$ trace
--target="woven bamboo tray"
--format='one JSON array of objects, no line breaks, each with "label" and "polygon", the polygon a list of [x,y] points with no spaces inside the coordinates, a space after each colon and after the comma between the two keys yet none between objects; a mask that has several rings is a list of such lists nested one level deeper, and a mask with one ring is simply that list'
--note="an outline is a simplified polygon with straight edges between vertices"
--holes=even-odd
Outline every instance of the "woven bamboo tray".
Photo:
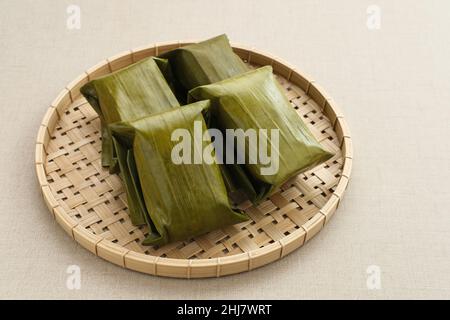
[{"label": "woven bamboo tray", "polygon": [[240,205],[252,219],[245,222],[206,234],[187,241],[174,243],[160,247],[148,247],[140,245],[147,232],[147,227],[134,227],[128,218],[126,196],[119,176],[110,174],[101,165],[100,119],[79,92],[80,87],[91,79],[107,74],[149,56],[157,55],[192,42],[177,42],[150,46],[128,51],[105,60],[91,68],[74,80],[61,92],[48,109],[44,117],[37,136],[35,159],[36,172],[46,204],[60,226],[78,243],[96,255],[122,267],[153,275],[184,278],[218,277],[251,270],[282,258],[307,242],[325,226],[336,210],[347,186],[352,168],[352,144],[348,128],[341,113],[333,101],[319,85],[281,60],[241,46],[234,46],[234,51],[250,66],[272,65],[274,72],[297,112],[324,147],[337,154],[329,161],[291,179],[278,192],[256,207],[247,202]]}]

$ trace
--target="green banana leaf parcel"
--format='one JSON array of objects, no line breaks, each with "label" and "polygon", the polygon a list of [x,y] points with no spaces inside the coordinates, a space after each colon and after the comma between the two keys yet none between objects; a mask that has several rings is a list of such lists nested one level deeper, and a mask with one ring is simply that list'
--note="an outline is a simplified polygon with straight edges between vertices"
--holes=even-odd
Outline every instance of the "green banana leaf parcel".
[{"label": "green banana leaf parcel", "polygon": [[120,121],[126,121],[171,109],[180,106],[178,102],[167,83],[163,74],[167,72],[169,66],[167,60],[152,57],[144,59],[127,67],[105,76],[91,81],[84,85],[80,90],[86,99],[99,115],[101,123],[102,147],[102,165],[109,167],[111,173],[116,173],[120,170],[126,192],[130,218],[133,224],[138,225],[146,224],[146,210],[133,179],[133,172],[130,172],[129,163],[130,151],[120,146],[112,137],[108,125]]},{"label": "green banana leaf parcel", "polygon": [[[227,36],[223,34],[205,41],[185,46],[166,53],[161,56],[168,59],[170,67],[169,71],[173,80],[171,82],[177,97],[179,101],[186,102],[188,91],[199,86],[215,83],[246,72],[251,69],[234,53]],[[245,172],[243,167],[238,164],[224,164],[220,166],[230,198],[236,203],[242,202],[246,199],[255,200],[257,196],[257,192],[254,188],[250,177]],[[214,123],[210,123],[211,127],[215,127]]]},{"label": "green banana leaf parcel", "polygon": [[159,58],[149,57],[129,66],[107,75],[89,82],[79,90],[99,115],[102,127],[101,131],[102,135],[102,165],[110,168],[110,173],[117,172],[118,166],[117,167],[116,151],[108,127],[109,124],[119,121],[127,121],[170,109],[180,105],[169,86],[161,70],[168,72],[168,61]]},{"label": "green banana leaf parcel", "polygon": [[213,83],[226,79],[245,72],[249,70],[246,64],[234,53],[227,36],[224,34],[213,38],[197,43],[178,48],[161,55],[162,58],[167,58],[170,65],[170,70],[174,78],[175,90],[180,101],[185,101],[188,91],[196,87]]},{"label": "green banana leaf parcel", "polygon": [[[237,142],[234,148],[234,141],[227,141],[227,146],[231,142],[238,159],[245,159],[244,167],[253,181],[260,198],[271,192],[291,177],[309,169],[329,159],[333,156],[330,152],[326,151],[314,137],[292,106],[274,77],[271,66],[266,66],[213,84],[197,87],[189,92],[189,102],[207,99],[211,100],[211,115],[213,122],[223,131],[230,129],[241,129],[243,133],[250,134],[253,128],[259,144],[251,144],[245,135],[245,142],[241,143]],[[267,162],[267,157],[274,162]]]},{"label": "green banana leaf parcel", "polygon": [[[130,219],[134,225],[146,225],[150,228],[143,245],[161,245],[190,238],[229,225],[245,221],[249,218],[233,204],[248,199],[256,204],[294,175],[305,171],[331,158],[332,154],[324,150],[292,107],[274,77],[270,65],[253,71],[234,53],[226,34],[214,38],[170,51],[158,57],[150,57],[107,75],[90,81],[79,90],[100,116],[102,143],[102,165],[109,168],[111,173],[120,173],[127,196]],[[216,138],[208,128],[215,129],[225,135],[225,145],[219,148],[215,144]],[[196,154],[204,155],[206,149],[214,159],[221,157],[227,161],[195,161]],[[231,145],[227,135],[229,130],[239,131],[242,136],[234,135]],[[196,128],[200,128],[203,133],[200,143],[195,140]],[[256,132],[257,144],[252,144],[250,138],[252,129]]]},{"label": "green banana leaf parcel", "polygon": [[[129,174],[129,179],[127,183],[133,184],[137,201],[143,208],[144,216],[151,232],[142,244],[149,245],[160,245],[175,241],[182,240],[198,235],[229,225],[239,223],[248,219],[242,212],[231,207],[219,166],[216,162],[206,163],[206,161],[181,163],[176,160],[180,154],[174,151],[179,143],[188,143],[181,156],[185,156],[184,152],[194,155],[212,145],[203,116],[209,107],[210,101],[202,101],[131,121],[118,122],[110,125],[110,129],[118,147],[119,163],[128,162]],[[201,126],[202,132],[206,132],[199,146],[193,140],[195,123]],[[184,132],[182,141],[173,138],[173,134],[180,131]]]}]

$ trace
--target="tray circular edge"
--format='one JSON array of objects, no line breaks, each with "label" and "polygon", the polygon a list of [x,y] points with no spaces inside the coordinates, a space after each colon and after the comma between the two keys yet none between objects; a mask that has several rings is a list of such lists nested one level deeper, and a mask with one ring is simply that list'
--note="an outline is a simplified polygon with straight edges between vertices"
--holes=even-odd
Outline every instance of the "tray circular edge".
[{"label": "tray circular edge", "polygon": [[148,56],[157,55],[169,50],[192,43],[195,41],[179,41],[141,47],[123,52],[102,61],[90,68],[66,86],[48,108],[38,131],[35,153],[35,166],[37,177],[45,203],[56,220],[69,235],[82,246],[96,255],[108,261],[125,268],[153,275],[180,278],[193,278],[218,277],[252,270],[280,259],[303,245],[318,233],[329,220],[337,209],[350,179],[353,157],[352,141],[348,127],[343,115],[331,97],[318,85],[311,78],[300,72],[282,60],[271,55],[240,45],[232,45],[234,50],[242,59],[261,65],[272,65],[274,72],[298,86],[320,106],[332,124],[340,142],[340,146],[344,160],[342,173],[335,190],[326,203],[312,219],[307,228],[303,227],[278,241],[258,249],[235,255],[224,257],[205,259],[178,259],[152,256],[128,250],[89,232],[80,226],[64,212],[50,191],[44,167],[45,155],[45,149],[52,131],[59,117],[58,113],[62,111],[80,96],[79,90],[82,85],[93,78],[113,71]]}]

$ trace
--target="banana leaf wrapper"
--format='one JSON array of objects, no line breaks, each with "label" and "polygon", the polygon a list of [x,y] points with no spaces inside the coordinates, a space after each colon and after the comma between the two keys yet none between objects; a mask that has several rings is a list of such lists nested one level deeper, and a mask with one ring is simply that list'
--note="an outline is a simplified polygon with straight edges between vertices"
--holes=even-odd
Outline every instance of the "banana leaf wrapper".
[{"label": "banana leaf wrapper", "polygon": [[102,150],[102,165],[110,168],[110,173],[116,173],[118,169],[116,150],[112,140],[108,125],[118,121],[126,121],[168,110],[179,105],[177,100],[166,80],[170,77],[170,67],[167,60],[159,58],[150,57],[105,76],[91,81],[84,85],[80,90],[83,95],[99,115],[101,120]]},{"label": "banana leaf wrapper", "polygon": [[142,192],[140,188],[140,184],[138,181],[137,171],[135,165],[133,151],[131,147],[118,143],[117,139],[113,136],[112,139],[115,149],[121,176],[126,193],[129,215],[131,220],[134,225],[141,225],[148,224],[148,213],[142,196]]},{"label": "banana leaf wrapper", "polygon": [[[186,102],[188,91],[196,87],[213,83],[244,73],[250,70],[244,62],[234,53],[226,35],[224,34],[205,41],[182,47],[161,55],[162,58],[167,58],[169,62],[168,77],[179,101]],[[236,203],[240,203],[246,199],[255,200],[257,193],[243,167],[237,164],[221,165],[222,176],[223,175],[230,198]],[[214,127],[214,123],[209,124]]]},{"label": "banana leaf wrapper", "polygon": [[[221,130],[232,129],[242,129],[245,133],[249,129],[255,129],[258,135],[258,144],[250,144],[246,138],[244,144],[236,145],[236,154],[246,161],[244,165],[247,173],[250,175],[256,190],[258,190],[258,198],[261,199],[273,191],[291,177],[307,170],[331,158],[333,154],[325,150],[315,138],[291,105],[280,86],[274,78],[271,66],[266,66],[217,83],[198,87],[189,92],[189,101],[211,99],[211,116]],[[265,152],[278,162],[277,170],[267,170],[269,163],[261,163],[260,152]],[[252,153],[258,157],[256,164],[249,161]],[[277,130],[279,137],[277,142],[272,135],[272,129]],[[261,140],[266,141],[266,147],[261,149]],[[267,129],[265,133],[261,136],[260,129]]]},{"label": "banana leaf wrapper", "polygon": [[185,103],[188,91],[196,87],[213,83],[223,80],[248,71],[249,69],[241,59],[234,53],[226,35],[225,34],[194,44],[189,45],[170,51],[160,56],[168,59],[170,66],[170,71],[174,79],[176,95]]},{"label": "banana leaf wrapper", "polygon": [[[233,210],[229,202],[226,188],[218,165],[214,162],[210,164],[202,161],[198,164],[192,163],[183,163],[177,164],[173,159],[173,148],[181,142],[174,141],[172,135],[175,130],[182,129],[189,133],[190,137],[194,137],[194,122],[198,121],[204,133],[207,129],[202,113],[206,112],[209,106],[209,101],[201,101],[196,103],[132,121],[114,123],[109,126],[116,143],[121,146],[118,150],[126,151],[131,182],[135,184],[136,196],[142,198],[145,206],[145,216],[150,229],[150,235],[144,240],[143,245],[161,245],[175,241],[183,240],[229,225],[239,223],[248,219],[240,210]],[[189,151],[193,156],[195,152],[202,152],[207,146],[212,144],[210,137],[206,133],[200,145],[190,140]],[[122,154],[118,159],[125,159],[124,152],[118,152]],[[138,182],[133,176],[138,178]]]}]

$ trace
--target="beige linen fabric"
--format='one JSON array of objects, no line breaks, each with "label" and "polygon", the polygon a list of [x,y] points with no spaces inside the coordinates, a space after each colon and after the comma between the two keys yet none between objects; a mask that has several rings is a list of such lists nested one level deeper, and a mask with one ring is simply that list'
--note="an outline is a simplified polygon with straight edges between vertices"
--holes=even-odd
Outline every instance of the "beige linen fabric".
[{"label": "beige linen fabric", "polygon": [[[450,169],[450,62],[449,20],[450,1],[324,1],[199,1],[86,1],[12,1],[0,0],[0,138],[0,298],[180,298],[284,298],[288,299],[311,298],[450,298]],[[183,39],[203,39],[226,32],[232,41],[254,47],[282,58],[313,77],[340,104],[351,130],[355,152],[352,179],[341,206],[332,220],[310,243],[282,260],[251,272],[223,278],[191,281],[153,277],[122,269],[91,254],[68,237],[51,217],[40,195],[33,164],[36,134],[46,109],[62,88],[76,76],[102,59],[131,48],[155,42]],[[75,3],[81,8],[81,30],[70,30],[66,28],[67,7]],[[72,291],[66,287],[67,267],[78,264],[81,271],[81,289]],[[381,290],[368,290],[366,269],[371,265],[379,266],[381,273]],[[367,25],[368,5],[377,5],[381,11],[380,30],[371,30]]]}]

